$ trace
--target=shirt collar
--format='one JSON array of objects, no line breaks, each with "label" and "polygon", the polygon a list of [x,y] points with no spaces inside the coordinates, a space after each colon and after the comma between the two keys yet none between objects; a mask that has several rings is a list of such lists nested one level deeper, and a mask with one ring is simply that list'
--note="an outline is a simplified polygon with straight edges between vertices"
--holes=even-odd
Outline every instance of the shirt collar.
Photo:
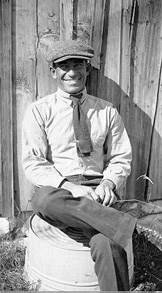
[{"label": "shirt collar", "polygon": [[[58,99],[63,101],[64,102],[68,103],[70,105],[72,104],[72,100],[71,99],[70,94],[65,92],[59,88],[58,89],[56,93]],[[81,105],[82,104],[86,98],[87,93],[86,88],[82,91],[82,95],[83,94],[80,100]]]}]

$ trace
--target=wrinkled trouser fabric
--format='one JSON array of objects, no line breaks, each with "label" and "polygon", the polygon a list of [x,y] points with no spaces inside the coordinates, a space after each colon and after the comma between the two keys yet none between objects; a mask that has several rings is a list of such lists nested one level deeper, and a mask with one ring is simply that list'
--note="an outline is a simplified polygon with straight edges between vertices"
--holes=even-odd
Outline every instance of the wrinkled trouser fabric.
[{"label": "wrinkled trouser fabric", "polygon": [[[89,244],[91,249],[91,254],[92,258],[95,263],[95,270],[101,291],[129,291],[129,283],[127,259],[126,253],[124,249],[127,245],[129,240],[132,236],[136,222],[136,219],[130,215],[116,210],[110,207],[105,207],[96,202],[83,197],[74,198],[71,193],[66,189],[47,186],[47,187],[38,188],[32,199],[32,204],[33,210],[37,215],[50,224],[61,229],[68,227],[78,228],[81,229],[86,236],[88,235],[90,240]],[[98,185],[98,180],[87,180],[82,182],[77,180],[78,184],[86,185],[94,187]]]}]

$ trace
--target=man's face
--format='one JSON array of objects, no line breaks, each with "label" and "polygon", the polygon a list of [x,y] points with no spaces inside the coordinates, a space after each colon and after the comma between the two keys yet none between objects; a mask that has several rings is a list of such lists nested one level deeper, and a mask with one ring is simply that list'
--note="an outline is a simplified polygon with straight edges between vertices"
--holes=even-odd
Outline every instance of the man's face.
[{"label": "man's face", "polygon": [[69,59],[55,64],[55,70],[53,74],[54,78],[57,78],[58,87],[62,90],[70,94],[78,93],[84,89],[86,81],[86,78],[89,73],[90,69],[88,68],[90,67],[84,59]]}]

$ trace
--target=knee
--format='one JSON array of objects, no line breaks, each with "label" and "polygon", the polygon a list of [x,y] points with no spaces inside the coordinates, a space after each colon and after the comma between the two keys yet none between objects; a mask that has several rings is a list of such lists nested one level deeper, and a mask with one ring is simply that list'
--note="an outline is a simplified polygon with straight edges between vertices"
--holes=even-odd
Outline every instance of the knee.
[{"label": "knee", "polygon": [[101,247],[103,248],[106,244],[107,246],[107,241],[109,241],[109,239],[107,237],[100,233],[95,233],[92,237],[90,242],[93,244],[95,244],[95,246]]},{"label": "knee", "polygon": [[42,210],[47,202],[48,202],[49,198],[48,195],[51,190],[52,192],[52,187],[48,187],[44,186],[46,187],[37,188],[35,192],[32,197],[31,202],[32,207],[34,212],[37,212]]},{"label": "knee", "polygon": [[55,188],[51,186],[43,186],[45,187],[38,188],[36,192],[33,195],[31,202],[34,213],[35,212],[47,211],[48,209],[52,207],[54,209],[56,208],[57,210],[58,204],[60,208],[61,206],[61,202],[63,202],[65,198],[71,196],[71,193],[67,190],[66,190],[59,188]]}]

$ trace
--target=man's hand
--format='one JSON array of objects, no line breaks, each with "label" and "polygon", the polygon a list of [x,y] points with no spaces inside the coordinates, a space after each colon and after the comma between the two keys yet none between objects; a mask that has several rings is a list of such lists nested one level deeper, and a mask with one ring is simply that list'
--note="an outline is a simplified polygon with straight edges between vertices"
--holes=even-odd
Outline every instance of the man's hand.
[{"label": "man's hand", "polygon": [[112,181],[108,180],[105,180],[100,183],[95,190],[95,192],[98,196],[99,197],[99,201],[102,205],[106,206],[110,206],[114,203],[115,203],[117,199],[113,191],[113,189],[115,186],[115,185]]},{"label": "man's hand", "polygon": [[85,197],[91,200],[98,201],[98,196],[95,192],[91,187],[81,185],[77,185],[71,182],[67,181],[66,181],[61,185],[61,189],[62,188],[66,189],[70,191],[74,197]]}]

